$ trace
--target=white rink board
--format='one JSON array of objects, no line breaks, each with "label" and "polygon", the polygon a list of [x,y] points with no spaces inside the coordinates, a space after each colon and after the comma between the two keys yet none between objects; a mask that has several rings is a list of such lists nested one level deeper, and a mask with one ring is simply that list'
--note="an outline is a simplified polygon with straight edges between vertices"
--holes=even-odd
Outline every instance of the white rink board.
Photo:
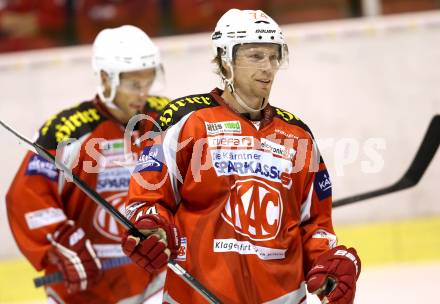
[{"label": "white rink board", "polygon": [[[273,88],[270,102],[300,116],[312,129],[317,138],[331,138],[340,143],[341,138],[351,138],[362,144],[371,136],[385,139],[386,151],[381,151],[384,161],[383,171],[373,174],[364,174],[361,170],[361,161],[368,160],[363,152],[354,162],[343,167],[344,175],[337,177],[336,170],[342,170],[335,161],[335,146],[321,149],[333,179],[334,198],[339,198],[390,184],[402,175],[412,160],[430,119],[434,113],[440,113],[440,12],[434,12],[373,19],[364,19],[284,26],[291,54],[289,70],[280,71]],[[93,96],[95,83],[89,62],[90,46],[13,54],[0,56],[0,117],[30,138],[45,119],[63,108]],[[168,87],[161,93],[172,98],[184,95],[205,92],[220,84],[209,63],[212,57],[208,32],[196,35],[155,39],[162,49]],[[440,214],[437,186],[440,179],[440,156],[436,155],[421,184],[411,190],[334,210],[335,224],[362,222]],[[8,230],[3,197],[25,152],[12,137],[0,130],[2,170],[0,174],[0,239],[3,245],[0,251],[0,258],[18,254]]]}]

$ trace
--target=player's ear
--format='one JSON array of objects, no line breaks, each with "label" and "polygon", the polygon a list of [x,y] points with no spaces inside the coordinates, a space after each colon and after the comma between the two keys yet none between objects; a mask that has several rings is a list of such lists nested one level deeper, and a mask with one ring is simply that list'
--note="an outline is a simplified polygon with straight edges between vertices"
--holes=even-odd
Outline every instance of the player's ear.
[{"label": "player's ear", "polygon": [[222,60],[221,61],[221,70],[226,79],[229,79],[231,76],[231,65],[227,64],[226,61]]},{"label": "player's ear", "polygon": [[229,78],[231,76],[231,72],[229,66],[223,58],[225,54],[225,50],[224,50],[221,48],[217,48],[217,54],[213,61],[217,66],[217,73],[221,76],[225,78]]}]

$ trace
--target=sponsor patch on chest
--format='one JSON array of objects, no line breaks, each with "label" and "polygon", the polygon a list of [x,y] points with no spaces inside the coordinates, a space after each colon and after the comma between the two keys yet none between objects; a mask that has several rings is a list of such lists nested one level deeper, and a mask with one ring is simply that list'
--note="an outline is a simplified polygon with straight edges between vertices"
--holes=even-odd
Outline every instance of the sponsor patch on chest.
[{"label": "sponsor patch on chest", "polygon": [[206,131],[208,135],[225,134],[241,134],[242,131],[240,122],[238,121],[222,121],[224,122],[219,122],[211,123],[205,122]]},{"label": "sponsor patch on chest", "polygon": [[259,246],[255,245],[248,241],[239,241],[235,239],[214,239],[213,246],[213,251],[217,253],[229,253],[233,252],[242,255],[256,255],[259,259],[264,260],[284,259],[285,257],[286,249],[282,249],[274,248]]},{"label": "sponsor patch on chest", "polygon": [[116,139],[112,140],[108,140],[100,142],[99,146],[102,154],[105,155],[123,154],[124,152],[124,143],[122,139]]},{"label": "sponsor patch on chest", "polygon": [[130,169],[133,169],[137,162],[137,154],[133,152],[132,153],[122,154],[104,155],[99,158],[99,162],[98,164],[100,168],[104,168],[104,169],[108,168],[123,167],[133,167]]},{"label": "sponsor patch on chest", "polygon": [[129,168],[119,167],[114,168],[110,168],[98,173],[96,190],[98,193],[105,192],[127,191],[128,189],[131,174]]},{"label": "sponsor patch on chest", "polygon": [[230,147],[245,148],[249,148],[254,147],[254,138],[251,136],[215,136],[213,137],[208,137],[208,146],[216,148],[217,147]]},{"label": "sponsor patch on chest", "polygon": [[218,176],[226,176],[230,175],[245,176],[256,176],[271,181],[279,182],[283,184],[283,186],[290,188],[291,184],[290,172],[292,172],[292,162],[288,160],[274,157],[272,154],[265,152],[251,149],[243,150],[230,150],[222,149],[220,150],[211,150],[211,155],[214,168]]},{"label": "sponsor patch on chest", "polygon": [[290,148],[285,146],[266,139],[265,138],[261,138],[260,143],[262,149],[271,153],[275,155],[280,156],[284,158],[292,160],[295,155],[296,151],[292,148]]}]

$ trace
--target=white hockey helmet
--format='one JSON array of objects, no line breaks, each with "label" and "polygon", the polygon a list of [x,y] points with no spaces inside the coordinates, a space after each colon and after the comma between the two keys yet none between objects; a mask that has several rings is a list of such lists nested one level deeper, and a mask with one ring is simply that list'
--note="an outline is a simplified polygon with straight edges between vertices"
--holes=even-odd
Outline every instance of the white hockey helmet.
[{"label": "white hockey helmet", "polygon": [[276,68],[286,67],[288,64],[288,48],[284,40],[283,34],[278,24],[270,17],[260,10],[249,10],[229,9],[219,20],[211,37],[214,56],[218,56],[220,50],[221,60],[230,67],[231,74],[228,79],[222,72],[221,76],[226,85],[234,96],[238,103],[248,112],[259,112],[267,106],[268,102],[268,98],[264,98],[260,108],[250,108],[235,90],[234,81],[234,69],[232,68],[234,61],[234,47],[239,45],[251,43],[270,43],[280,45],[280,52]]},{"label": "white hockey helmet", "polygon": [[284,64],[288,63],[288,49],[282,32],[278,24],[270,17],[260,10],[249,10],[229,9],[219,20],[211,37],[214,56],[218,55],[218,49],[221,49],[221,58],[227,63],[233,63],[233,56],[234,46],[249,43],[272,43],[280,45],[281,54],[280,55],[280,67]]},{"label": "white hockey helmet", "polygon": [[[93,45],[92,66],[99,80],[98,93],[101,99],[109,105],[111,105],[116,94],[116,88],[119,84],[119,77],[120,73],[140,70],[152,68],[156,68],[156,80],[163,72],[159,50],[146,33],[137,27],[130,25],[125,25],[120,27],[105,29],[99,32],[94,41]],[[104,96],[104,88],[101,82],[100,71],[104,71],[110,76],[111,86],[110,96]]]}]

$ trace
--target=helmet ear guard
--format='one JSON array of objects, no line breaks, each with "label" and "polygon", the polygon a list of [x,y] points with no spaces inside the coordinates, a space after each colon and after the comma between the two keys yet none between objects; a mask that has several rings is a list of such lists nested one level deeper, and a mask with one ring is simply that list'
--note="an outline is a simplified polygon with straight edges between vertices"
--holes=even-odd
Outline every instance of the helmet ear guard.
[{"label": "helmet ear guard", "polygon": [[[97,74],[98,79],[97,92],[98,95],[101,101],[102,100],[108,106],[112,108],[116,108],[116,106],[113,102],[114,99],[116,95],[116,89],[120,82],[119,73],[113,72],[109,72],[104,70],[100,70]],[[105,72],[108,76],[110,87],[110,91],[108,96],[105,96],[105,92],[106,88],[102,80],[101,71]]]}]

